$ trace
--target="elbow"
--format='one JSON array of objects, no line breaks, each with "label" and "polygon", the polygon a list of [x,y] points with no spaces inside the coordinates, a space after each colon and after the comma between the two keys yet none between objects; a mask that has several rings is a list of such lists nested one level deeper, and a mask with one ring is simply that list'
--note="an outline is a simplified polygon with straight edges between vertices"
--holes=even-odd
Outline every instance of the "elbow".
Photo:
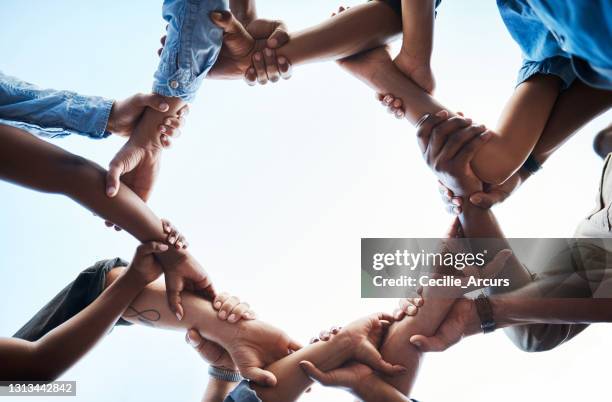
[{"label": "elbow", "polygon": [[553,349],[565,342],[568,338],[570,327],[566,325],[534,324],[507,328],[505,332],[508,337],[516,347],[525,352],[532,353],[545,352]]},{"label": "elbow", "polygon": [[505,163],[504,161],[500,161],[503,163],[496,162],[496,166],[489,166],[481,167],[480,168],[476,165],[472,167],[477,177],[484,183],[492,185],[500,185],[507,181],[512,175],[516,172],[517,168],[514,163]]}]

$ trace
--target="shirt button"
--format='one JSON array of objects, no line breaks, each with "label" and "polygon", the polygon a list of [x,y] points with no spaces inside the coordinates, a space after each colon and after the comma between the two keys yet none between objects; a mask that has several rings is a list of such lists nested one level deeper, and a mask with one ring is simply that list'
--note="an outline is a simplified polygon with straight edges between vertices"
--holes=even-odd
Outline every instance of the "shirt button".
[{"label": "shirt button", "polygon": [[180,86],[179,85],[178,81],[174,80],[173,79],[170,83],[170,87],[174,89],[176,89]]}]

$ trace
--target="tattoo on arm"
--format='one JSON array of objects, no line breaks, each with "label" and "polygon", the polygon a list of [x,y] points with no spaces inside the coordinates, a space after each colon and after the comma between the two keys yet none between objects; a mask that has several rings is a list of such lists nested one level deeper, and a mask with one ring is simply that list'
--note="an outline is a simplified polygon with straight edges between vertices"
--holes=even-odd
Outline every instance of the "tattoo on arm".
[{"label": "tattoo on arm", "polygon": [[141,324],[148,326],[154,327],[155,325],[154,323],[160,320],[161,316],[159,312],[154,309],[150,309],[139,311],[133,307],[129,306],[124,314],[125,318],[137,319]]}]

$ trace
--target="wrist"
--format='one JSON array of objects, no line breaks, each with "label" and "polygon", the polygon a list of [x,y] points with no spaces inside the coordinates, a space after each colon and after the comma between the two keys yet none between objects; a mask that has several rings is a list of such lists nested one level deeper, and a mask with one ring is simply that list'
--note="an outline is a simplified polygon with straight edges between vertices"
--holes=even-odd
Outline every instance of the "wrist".
[{"label": "wrist", "polygon": [[142,274],[137,271],[133,269],[128,269],[116,280],[124,284],[130,288],[135,290],[135,291],[139,292],[147,286],[149,282],[147,280]]},{"label": "wrist", "polygon": [[503,328],[518,324],[519,322],[514,320],[509,312],[510,312],[511,308],[511,299],[498,296],[490,297],[490,301],[493,312],[493,315],[496,321],[499,328]]}]

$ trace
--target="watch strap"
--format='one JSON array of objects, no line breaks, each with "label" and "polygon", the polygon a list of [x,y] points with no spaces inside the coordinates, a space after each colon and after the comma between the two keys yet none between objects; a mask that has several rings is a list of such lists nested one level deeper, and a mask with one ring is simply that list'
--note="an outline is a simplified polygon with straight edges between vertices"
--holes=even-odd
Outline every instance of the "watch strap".
[{"label": "watch strap", "polygon": [[488,298],[482,293],[475,301],[476,310],[480,320],[483,333],[489,333],[495,330],[497,325],[494,319],[493,314],[493,310],[490,302]]},{"label": "watch strap", "polygon": [[238,371],[228,370],[212,366],[209,366],[208,371],[209,375],[214,378],[222,381],[231,382],[239,382],[243,379]]}]

